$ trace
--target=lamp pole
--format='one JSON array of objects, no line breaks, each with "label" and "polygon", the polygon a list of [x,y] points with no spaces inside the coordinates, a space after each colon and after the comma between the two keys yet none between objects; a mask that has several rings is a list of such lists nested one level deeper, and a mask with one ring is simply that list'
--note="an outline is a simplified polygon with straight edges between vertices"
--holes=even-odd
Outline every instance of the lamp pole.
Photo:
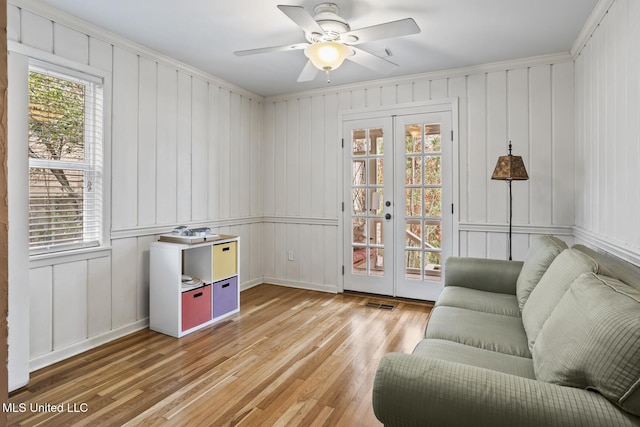
[{"label": "lamp pole", "polygon": [[508,178],[509,200],[509,229],[508,244],[509,256],[509,260],[512,260],[512,180]]},{"label": "lamp pole", "polygon": [[504,180],[508,182],[509,202],[509,225],[508,244],[509,260],[512,260],[512,219],[513,213],[512,206],[513,202],[512,195],[512,180],[528,180],[528,175],[521,156],[512,156],[512,145],[509,141],[508,152],[508,156],[500,156],[493,173],[491,179],[496,180]]}]

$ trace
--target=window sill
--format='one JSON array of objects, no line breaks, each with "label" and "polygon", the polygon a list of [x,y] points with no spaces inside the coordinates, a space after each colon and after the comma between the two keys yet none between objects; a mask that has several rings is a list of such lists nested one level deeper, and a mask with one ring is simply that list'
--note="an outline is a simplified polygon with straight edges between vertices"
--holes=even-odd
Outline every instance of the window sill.
[{"label": "window sill", "polygon": [[78,261],[83,261],[91,259],[107,257],[111,255],[111,246],[101,246],[99,247],[85,248],[53,253],[48,253],[35,255],[31,255],[29,259],[29,267],[30,269]]}]

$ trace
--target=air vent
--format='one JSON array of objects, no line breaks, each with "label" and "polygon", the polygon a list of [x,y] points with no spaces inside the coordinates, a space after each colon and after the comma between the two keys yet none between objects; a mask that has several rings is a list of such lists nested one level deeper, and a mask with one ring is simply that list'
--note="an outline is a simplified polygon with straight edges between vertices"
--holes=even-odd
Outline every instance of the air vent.
[{"label": "air vent", "polygon": [[395,307],[395,305],[382,303],[368,302],[365,305],[365,307],[386,310],[392,311]]}]

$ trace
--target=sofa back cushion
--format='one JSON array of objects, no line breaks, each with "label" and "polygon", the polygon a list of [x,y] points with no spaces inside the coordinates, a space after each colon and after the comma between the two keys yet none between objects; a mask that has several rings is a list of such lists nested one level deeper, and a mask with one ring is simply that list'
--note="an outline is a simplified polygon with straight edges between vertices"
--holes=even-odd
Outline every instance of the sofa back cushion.
[{"label": "sofa back cushion", "polygon": [[533,350],[533,361],[537,379],[561,385],[596,390],[626,411],[635,415],[640,415],[640,291],[612,278],[589,273],[581,276],[572,284],[551,315],[540,333]]},{"label": "sofa back cushion", "polygon": [[565,242],[553,236],[535,236],[533,239],[516,283],[516,293],[520,310],[522,310],[531,292],[537,284],[555,257],[568,247]]},{"label": "sofa back cushion", "polygon": [[582,274],[588,272],[597,272],[599,266],[591,257],[575,249],[566,249],[555,258],[536,286],[532,291],[522,311],[522,318],[528,341],[530,351],[532,351],[538,334],[556,306],[574,281]]}]

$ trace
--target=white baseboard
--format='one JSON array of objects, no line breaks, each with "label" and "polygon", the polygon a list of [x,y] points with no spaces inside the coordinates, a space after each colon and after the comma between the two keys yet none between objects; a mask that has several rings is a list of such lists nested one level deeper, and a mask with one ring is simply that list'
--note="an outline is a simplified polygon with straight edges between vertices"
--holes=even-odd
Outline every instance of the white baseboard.
[{"label": "white baseboard", "polygon": [[338,293],[339,291],[337,285],[331,285],[319,284],[281,279],[269,277],[263,277],[262,282],[264,283],[276,285],[293,288],[309,290],[331,293]]},{"label": "white baseboard", "polygon": [[36,357],[30,360],[30,372],[40,369],[58,362],[117,339],[146,328],[149,324],[149,319],[146,318],[128,325],[88,339],[61,349],[53,351],[41,356]]},{"label": "white baseboard", "polygon": [[240,288],[240,292],[250,289],[263,283],[264,283],[264,279],[262,277],[255,279],[254,279],[250,281],[241,283]]},{"label": "white baseboard", "polygon": [[[58,350],[56,350],[34,358],[29,361],[29,371],[31,372],[51,365],[81,353],[130,334],[149,327],[149,319],[145,318],[136,322],[106,333],[99,335]],[[264,283],[295,288],[334,293],[339,292],[336,286],[323,285],[301,282],[261,277],[241,284],[241,292]]]}]

